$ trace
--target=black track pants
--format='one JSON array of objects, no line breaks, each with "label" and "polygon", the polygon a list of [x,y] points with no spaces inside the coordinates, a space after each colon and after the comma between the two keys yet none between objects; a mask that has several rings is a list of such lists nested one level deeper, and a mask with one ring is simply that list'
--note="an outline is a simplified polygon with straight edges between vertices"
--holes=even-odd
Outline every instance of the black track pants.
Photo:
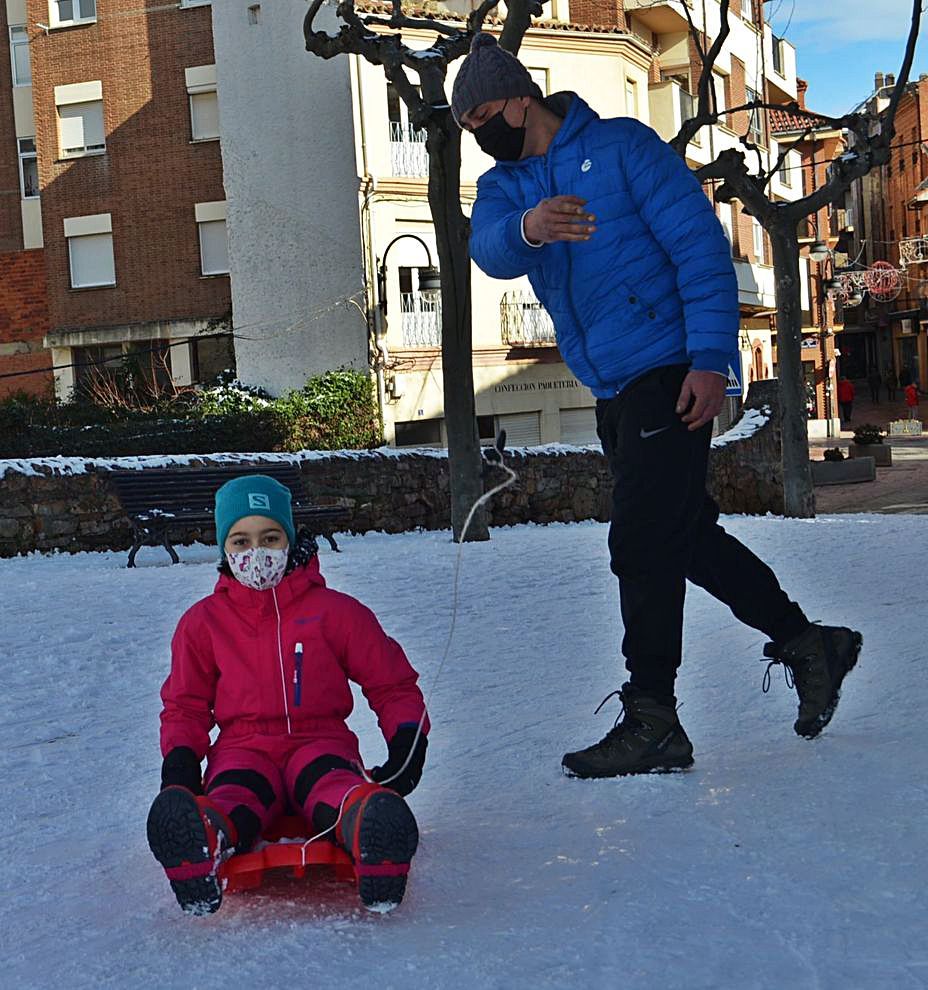
[{"label": "black track pants", "polygon": [[718,524],[718,507],[705,491],[711,423],[691,433],[674,410],[688,366],[676,365],[653,370],[629,385],[617,398],[597,401],[598,433],[613,473],[614,487],[609,543],[612,570],[619,578],[621,608],[625,631],[622,647],[632,683],[651,694],[672,697],[675,676],[681,660],[684,594],[687,577],[730,607],[737,618],[781,643],[803,632],[808,621],[799,606],[785,595],[771,569]]}]

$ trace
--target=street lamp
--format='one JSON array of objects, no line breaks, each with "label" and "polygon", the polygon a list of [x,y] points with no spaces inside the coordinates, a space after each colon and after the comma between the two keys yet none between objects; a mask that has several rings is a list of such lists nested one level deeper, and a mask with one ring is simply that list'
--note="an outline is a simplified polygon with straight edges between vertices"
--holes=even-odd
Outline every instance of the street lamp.
[{"label": "street lamp", "polygon": [[378,284],[379,306],[381,313],[385,318],[387,311],[387,295],[386,262],[389,251],[396,242],[405,238],[410,238],[420,243],[425,250],[428,262],[427,267],[419,267],[418,285],[421,292],[432,294],[440,292],[441,286],[440,273],[438,268],[434,266],[428,246],[424,240],[417,235],[409,233],[402,233],[393,238],[386,247],[378,269]]},{"label": "street lamp", "polygon": [[809,256],[811,260],[817,263],[823,263],[830,257],[831,253],[829,247],[822,241],[818,239],[809,246]]}]

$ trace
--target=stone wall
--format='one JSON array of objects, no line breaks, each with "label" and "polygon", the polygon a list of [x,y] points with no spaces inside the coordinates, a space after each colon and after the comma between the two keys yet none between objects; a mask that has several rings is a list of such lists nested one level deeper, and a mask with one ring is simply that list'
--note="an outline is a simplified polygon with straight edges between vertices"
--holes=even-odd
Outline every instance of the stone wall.
[{"label": "stone wall", "polygon": [[[231,463],[252,465],[259,472],[263,463],[287,461],[299,464],[306,489],[319,503],[343,505],[351,515],[347,529],[354,532],[449,528],[448,462],[443,451],[385,451],[309,452],[290,454],[187,456],[107,459],[53,458],[24,461],[0,461],[0,557],[39,550],[125,549],[131,545],[131,527],[107,481],[109,469],[176,464],[179,469]],[[612,483],[605,458],[598,450],[553,446],[506,452],[507,463],[520,475],[517,483],[491,500],[488,511],[491,525],[577,521],[585,519],[608,520]],[[725,513],[783,513],[779,420],[775,382],[753,383],[743,417],[724,435],[713,440],[708,487]],[[214,538],[211,531],[172,533],[177,542]],[[487,488],[504,478],[500,469],[487,467]]]}]

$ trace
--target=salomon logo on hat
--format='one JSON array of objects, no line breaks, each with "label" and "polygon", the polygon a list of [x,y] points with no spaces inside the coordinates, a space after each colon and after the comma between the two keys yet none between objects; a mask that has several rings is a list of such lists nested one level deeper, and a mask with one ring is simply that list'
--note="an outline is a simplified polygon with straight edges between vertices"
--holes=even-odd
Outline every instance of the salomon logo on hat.
[{"label": "salomon logo on hat", "polygon": [[268,495],[260,493],[252,492],[248,494],[248,503],[250,508],[259,509],[270,509],[270,503]]}]

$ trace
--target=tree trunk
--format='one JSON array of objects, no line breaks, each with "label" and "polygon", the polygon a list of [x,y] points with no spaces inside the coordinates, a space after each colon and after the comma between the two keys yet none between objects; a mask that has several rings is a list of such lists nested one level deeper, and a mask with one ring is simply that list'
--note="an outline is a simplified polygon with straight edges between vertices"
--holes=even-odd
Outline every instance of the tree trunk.
[{"label": "tree trunk", "polygon": [[771,240],[776,281],[778,375],[782,410],[782,460],[784,495],[784,512],[787,517],[809,518],[814,516],[814,498],[808,449],[806,386],[801,357],[801,339],[802,321],[798,239],[795,227],[781,222],[772,224],[768,229]]},{"label": "tree trunk", "polygon": [[[451,494],[451,520],[454,542],[462,542],[464,524],[473,505],[483,493],[482,460],[477,429],[473,380],[470,266],[468,247],[469,224],[460,207],[460,132],[448,111],[434,116],[429,122],[427,142],[430,163],[428,197],[435,229],[441,277],[442,323],[442,355],[445,421],[447,435]],[[481,508],[475,514],[466,534],[466,541],[489,540],[485,511]]]}]

